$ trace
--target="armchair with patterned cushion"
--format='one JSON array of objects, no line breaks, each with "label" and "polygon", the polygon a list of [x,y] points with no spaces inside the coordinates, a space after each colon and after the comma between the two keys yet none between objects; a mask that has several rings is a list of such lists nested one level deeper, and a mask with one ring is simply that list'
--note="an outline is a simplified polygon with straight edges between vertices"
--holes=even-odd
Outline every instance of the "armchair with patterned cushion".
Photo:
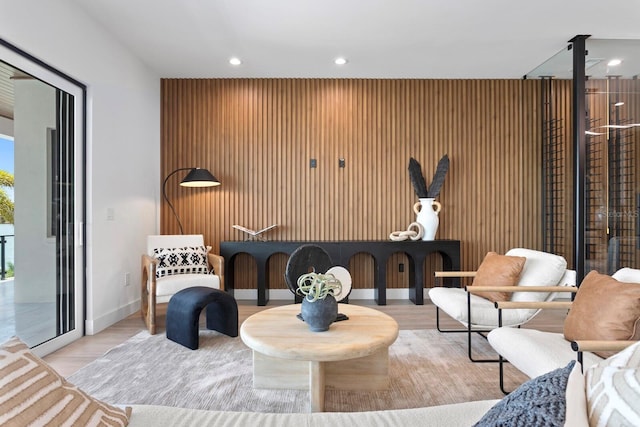
[{"label": "armchair with patterned cushion", "polygon": [[[566,269],[567,264],[564,258],[554,254],[523,248],[513,248],[504,255],[489,252],[476,272],[436,272],[435,277],[474,277],[473,285],[464,287],[435,287],[429,290],[429,298],[436,307],[436,327],[441,332],[460,332],[467,333],[468,358],[474,362],[498,362],[498,359],[475,359],[472,354],[472,333],[478,333],[483,336],[499,326],[498,311],[493,304],[497,301],[509,301],[527,303],[542,302],[549,305],[557,305],[560,301],[553,301],[559,288],[566,289],[574,287],[576,280],[575,271]],[[524,307],[503,313],[502,325],[518,327],[528,322],[541,311],[539,307]],[[440,325],[440,310],[465,326],[458,329],[443,329]]]},{"label": "armchair with patterned cushion", "polygon": [[186,288],[197,286],[204,286],[224,290],[224,259],[220,256],[209,252],[211,248],[204,245],[203,235],[152,235],[147,237],[147,253],[142,255],[141,298],[142,302],[141,313],[151,334],[156,334],[156,310],[157,304],[168,303],[170,298],[176,293]]}]

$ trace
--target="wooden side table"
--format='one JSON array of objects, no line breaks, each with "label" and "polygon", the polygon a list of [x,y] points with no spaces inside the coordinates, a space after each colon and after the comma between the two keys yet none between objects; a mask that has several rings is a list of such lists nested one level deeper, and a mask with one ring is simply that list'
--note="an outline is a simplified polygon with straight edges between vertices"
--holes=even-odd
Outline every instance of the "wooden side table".
[{"label": "wooden side table", "polygon": [[370,308],[346,304],[339,304],[339,312],[348,315],[348,320],[333,323],[327,332],[311,332],[306,324],[295,316],[301,311],[299,303],[264,310],[251,316],[242,324],[240,334],[244,343],[253,350],[254,371],[253,380],[255,388],[284,389],[301,389],[310,391],[310,407],[312,412],[323,411],[325,387],[347,390],[386,390],[389,381],[388,370],[389,366],[388,349],[398,336],[398,325],[394,319],[383,313]]}]

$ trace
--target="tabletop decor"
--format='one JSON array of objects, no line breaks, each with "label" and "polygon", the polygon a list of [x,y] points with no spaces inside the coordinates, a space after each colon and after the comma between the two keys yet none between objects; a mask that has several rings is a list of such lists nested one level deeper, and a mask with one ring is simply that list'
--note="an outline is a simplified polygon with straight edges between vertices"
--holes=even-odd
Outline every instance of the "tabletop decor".
[{"label": "tabletop decor", "polygon": [[431,184],[427,186],[426,181],[422,173],[421,166],[417,160],[411,156],[408,169],[410,178],[416,194],[420,200],[412,207],[417,216],[416,221],[422,225],[425,230],[421,240],[434,240],[439,223],[439,219],[438,215],[441,209],[441,204],[434,200],[439,194],[449,167],[449,159],[446,153],[439,161]]},{"label": "tabletop decor", "polygon": [[299,277],[297,283],[298,287],[296,291],[300,296],[303,296],[301,311],[302,318],[308,325],[311,331],[316,332],[327,331],[338,315],[338,306],[335,295],[341,293],[342,286],[339,280],[332,274],[323,274],[312,272],[303,275]]}]

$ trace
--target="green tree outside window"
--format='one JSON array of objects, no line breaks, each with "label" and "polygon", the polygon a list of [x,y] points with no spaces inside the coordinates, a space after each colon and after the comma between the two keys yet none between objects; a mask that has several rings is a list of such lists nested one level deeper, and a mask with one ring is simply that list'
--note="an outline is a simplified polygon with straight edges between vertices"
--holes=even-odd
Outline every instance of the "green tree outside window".
[{"label": "green tree outside window", "polygon": [[5,189],[5,187],[13,188],[14,184],[14,176],[11,174],[3,170],[0,170],[0,223],[5,223],[14,224],[14,203],[9,197]]}]

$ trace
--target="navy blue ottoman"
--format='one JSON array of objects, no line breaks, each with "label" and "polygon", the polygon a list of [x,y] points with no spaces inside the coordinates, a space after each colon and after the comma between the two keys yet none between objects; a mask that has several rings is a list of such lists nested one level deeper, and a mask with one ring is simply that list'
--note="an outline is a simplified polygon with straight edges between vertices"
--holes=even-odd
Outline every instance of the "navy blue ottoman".
[{"label": "navy blue ottoman", "polygon": [[178,292],[171,297],[168,305],[166,317],[166,334],[167,338],[193,350],[198,349],[199,343],[199,319],[202,309],[206,307],[206,327],[232,337],[238,337],[238,310],[235,298],[231,295],[223,291],[208,287],[191,287]]}]

